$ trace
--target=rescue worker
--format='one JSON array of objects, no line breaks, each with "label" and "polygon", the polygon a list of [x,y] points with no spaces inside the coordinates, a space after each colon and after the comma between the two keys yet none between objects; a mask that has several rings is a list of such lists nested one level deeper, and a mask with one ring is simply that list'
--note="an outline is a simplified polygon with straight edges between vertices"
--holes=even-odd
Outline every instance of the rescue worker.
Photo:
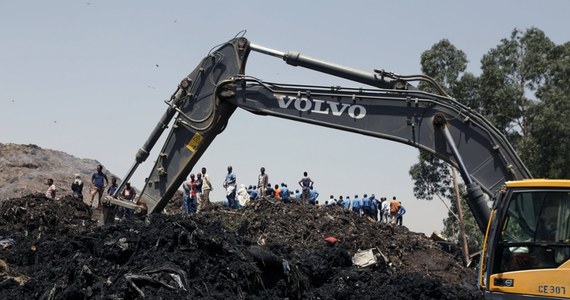
[{"label": "rescue worker", "polygon": [[290,193],[288,189],[286,184],[282,183],[281,182],[280,194],[281,198],[284,203],[289,203],[291,202],[290,197]]},{"label": "rescue worker", "polygon": [[400,205],[396,216],[396,225],[398,225],[402,226],[403,224],[403,216],[406,212],[406,209],[401,205],[401,201],[399,201]]},{"label": "rescue worker", "polygon": [[372,203],[368,197],[367,194],[364,194],[362,200],[361,198],[362,206],[362,211],[364,216],[375,218],[372,214]]},{"label": "rescue worker", "polygon": [[358,195],[355,195],[353,200],[352,201],[352,210],[357,216],[361,216],[361,210],[362,204],[361,200]]},{"label": "rescue worker", "polygon": [[309,204],[316,205],[318,204],[318,200],[317,199],[319,195],[319,194],[316,189],[315,190],[313,186],[311,186],[309,190]]}]

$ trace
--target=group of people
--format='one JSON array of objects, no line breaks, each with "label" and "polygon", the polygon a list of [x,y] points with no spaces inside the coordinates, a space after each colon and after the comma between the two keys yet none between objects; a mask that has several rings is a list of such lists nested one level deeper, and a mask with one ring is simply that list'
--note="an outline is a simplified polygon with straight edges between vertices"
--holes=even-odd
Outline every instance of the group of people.
[{"label": "group of people", "polygon": [[394,196],[390,202],[384,197],[377,198],[373,193],[370,197],[365,193],[361,199],[357,193],[352,199],[348,196],[344,197],[340,195],[337,200],[332,194],[329,199],[325,201],[325,206],[340,206],[353,212],[359,216],[366,216],[378,222],[389,224],[403,225],[403,216],[406,212],[406,210],[400,201]]},{"label": "group of people", "polygon": [[[225,205],[231,208],[237,209],[246,205],[252,201],[263,199],[276,199],[288,203],[294,201],[303,201],[310,204],[317,204],[318,193],[313,186],[314,182],[308,177],[307,172],[304,172],[304,177],[298,182],[302,191],[300,193],[298,188],[295,192],[289,190],[288,185],[283,183],[272,186],[264,167],[260,167],[260,173],[258,177],[257,185],[250,185],[246,188],[244,184],[237,186],[237,178],[232,166],[228,166],[226,175],[222,185],[226,193]],[[210,201],[209,194],[213,190],[213,186],[207,173],[206,168],[202,168],[200,173],[190,174],[188,179],[182,183],[183,197],[183,207],[185,214],[192,215],[197,213],[209,205]]]},{"label": "group of people", "polygon": [[[136,197],[136,190],[131,186],[130,182],[125,183],[125,187],[117,195],[117,188],[119,187],[116,177],[112,177],[110,183],[108,177],[103,171],[103,165],[97,165],[96,170],[91,177],[91,186],[90,197],[87,202],[87,203],[91,208],[96,210],[101,207],[102,197],[105,193],[110,196],[117,198],[120,196],[120,198],[126,201],[135,201]],[[76,199],[83,201],[84,200],[83,193],[84,183],[81,178],[81,174],[75,174],[74,180],[71,185],[72,196]],[[47,180],[48,189],[47,189],[45,194],[47,198],[54,200],[58,200],[57,193],[57,189],[52,178]],[[127,218],[132,216],[132,210],[127,208],[121,207],[115,211],[114,218]]]},{"label": "group of people", "polygon": [[[210,203],[209,195],[213,188],[209,176],[206,172],[207,170],[204,166],[199,173],[195,174],[190,174],[189,180],[183,182],[182,186],[183,190],[183,207],[185,214],[190,215],[198,213],[203,209],[207,207]],[[234,176],[234,183],[235,181],[235,174]]]},{"label": "group of people", "polygon": [[[269,181],[269,176],[266,172],[266,168],[261,166],[256,185],[248,185],[247,188],[244,183],[237,187],[237,178],[232,166],[228,166],[226,175],[222,185],[226,192],[225,206],[236,209],[242,207],[252,202],[260,200],[281,201],[285,203],[299,202],[311,205],[321,205],[318,200],[319,194],[314,186],[314,181],[309,177],[307,172],[303,172],[303,177],[298,181],[299,188],[294,191],[290,189],[286,183],[272,185]],[[403,224],[403,216],[407,211],[395,197],[390,201],[383,197],[377,199],[373,193],[370,197],[365,193],[361,199],[358,194],[352,199],[348,196],[341,196],[337,199],[332,195],[324,202],[324,206],[340,206],[352,211],[359,216],[367,216],[378,222],[401,225]],[[204,193],[208,193],[213,189],[209,177],[206,181],[206,169],[202,167],[202,173],[190,174],[190,180],[183,182],[184,197],[183,206],[186,214],[195,214],[205,207],[209,201],[209,197],[204,197]]]},{"label": "group of people", "polygon": [[[264,167],[260,167],[260,172],[258,176],[257,185],[250,185],[246,188],[242,183],[238,189],[236,183],[236,176],[233,170],[232,166],[228,166],[223,186],[226,191],[226,205],[232,208],[239,208],[253,201],[262,200],[281,201],[285,203],[299,202],[311,205],[339,206],[349,210],[360,216],[366,216],[378,222],[401,225],[406,210],[400,201],[393,197],[390,202],[384,197],[377,199],[373,193],[370,197],[365,193],[361,199],[357,194],[353,198],[340,196],[336,198],[332,195],[321,205],[318,200],[319,194],[314,187],[314,181],[309,177],[307,172],[303,172],[303,177],[298,181],[299,188],[292,192],[286,183],[276,184],[272,186],[269,182],[269,177]],[[189,180],[184,181],[182,185],[183,193],[183,207],[185,214],[190,215],[196,214],[207,207],[210,203],[210,193],[214,188],[204,166],[199,173],[189,175]],[[103,171],[102,165],[98,165],[91,177],[91,187],[90,198],[87,204],[94,209],[99,209],[101,205],[101,198],[105,192],[110,196],[122,199],[126,201],[136,201],[136,190],[127,182],[123,190],[117,195],[117,177],[112,177],[110,184],[107,176]],[[83,201],[83,182],[77,173],[71,187],[73,197]],[[56,201],[56,188],[51,177],[47,182],[48,186],[45,196]],[[133,215],[131,209],[121,207],[115,211],[115,218],[128,218]]]},{"label": "group of people", "polygon": [[317,199],[319,194],[313,186],[314,182],[308,177],[307,172],[304,172],[304,177],[299,182],[302,192],[297,189],[294,191],[289,189],[288,184],[284,183],[272,185],[269,181],[269,177],[265,172],[265,168],[261,167],[257,185],[249,185],[246,189],[243,183],[237,193],[238,201],[238,205],[242,206],[250,201],[256,201],[262,199],[269,199],[269,198],[287,203],[303,201],[302,202],[314,205],[318,203]]}]

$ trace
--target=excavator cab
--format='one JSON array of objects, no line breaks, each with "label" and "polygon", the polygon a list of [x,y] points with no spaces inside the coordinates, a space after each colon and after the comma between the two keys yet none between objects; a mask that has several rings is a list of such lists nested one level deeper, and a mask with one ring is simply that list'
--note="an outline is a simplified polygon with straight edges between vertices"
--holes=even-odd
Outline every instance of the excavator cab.
[{"label": "excavator cab", "polygon": [[567,282],[570,277],[570,180],[550,180],[539,179],[506,182],[504,189],[494,203],[482,264],[481,272],[483,287],[486,287],[487,297],[493,299],[497,298],[502,299],[507,295],[533,295],[537,297],[570,297],[570,287]]}]

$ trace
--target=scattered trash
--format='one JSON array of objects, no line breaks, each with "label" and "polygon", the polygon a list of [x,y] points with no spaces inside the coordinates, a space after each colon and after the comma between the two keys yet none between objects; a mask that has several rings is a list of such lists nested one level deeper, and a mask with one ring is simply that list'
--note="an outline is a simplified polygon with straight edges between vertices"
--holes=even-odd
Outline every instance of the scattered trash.
[{"label": "scattered trash", "polygon": [[371,265],[375,265],[377,262],[376,257],[373,251],[373,249],[369,249],[367,250],[363,250],[358,252],[354,254],[352,260],[353,264],[358,266],[361,267],[366,267]]},{"label": "scattered trash", "polygon": [[338,239],[334,237],[330,236],[326,238],[325,237],[324,241],[330,244],[336,244],[338,241]]},{"label": "scattered trash", "polygon": [[5,249],[14,245],[15,243],[15,241],[11,238],[5,238],[0,240],[0,247],[2,247],[2,249]]}]

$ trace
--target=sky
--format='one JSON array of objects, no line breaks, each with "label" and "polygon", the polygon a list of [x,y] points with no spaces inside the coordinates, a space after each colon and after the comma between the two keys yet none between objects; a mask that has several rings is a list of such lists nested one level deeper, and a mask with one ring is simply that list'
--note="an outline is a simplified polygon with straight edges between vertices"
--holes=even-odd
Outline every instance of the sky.
[{"label": "sky", "polygon": [[[0,143],[34,144],[44,148],[63,151],[80,158],[97,159],[108,171],[123,177],[134,162],[135,153],[144,143],[167,107],[164,101],[170,98],[180,80],[192,71],[209,50],[246,30],[245,36],[253,43],[283,52],[298,51],[305,55],[369,72],[379,68],[403,75],[420,74],[420,55],[440,40],[447,39],[466,54],[469,60],[468,71],[479,75],[481,57],[510,35],[513,29],[540,28],[556,45],[570,41],[569,1],[556,0],[550,1],[511,0],[505,1],[296,1],[135,1],[87,0],[21,1],[0,1]],[[444,204],[437,199],[429,201],[415,199],[409,169],[417,160],[418,150],[405,145],[352,133],[271,117],[256,116],[238,108],[223,132],[212,143],[192,172],[206,166],[214,185],[213,200],[222,200],[224,196],[222,185],[228,165],[232,165],[239,184],[255,184],[261,165],[266,168],[271,184],[284,182],[294,188],[305,170],[310,174],[323,201],[332,195],[374,194],[378,197],[398,197],[407,210],[403,223],[412,231],[428,234],[444,229],[442,221],[447,214]],[[266,81],[293,84],[358,87],[362,85],[317,72],[287,65],[278,58],[251,52],[245,73]],[[131,181],[136,188],[142,188],[163,143],[161,138],[145,163],[139,167]]]}]

